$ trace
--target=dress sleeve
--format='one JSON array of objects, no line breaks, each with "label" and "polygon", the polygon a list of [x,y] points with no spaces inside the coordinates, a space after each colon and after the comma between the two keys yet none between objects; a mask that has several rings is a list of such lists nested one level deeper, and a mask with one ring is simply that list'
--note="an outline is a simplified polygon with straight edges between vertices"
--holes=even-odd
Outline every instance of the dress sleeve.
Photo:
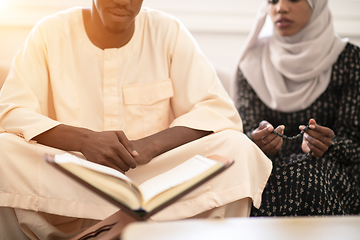
[{"label": "dress sleeve", "polygon": [[234,99],[236,107],[240,115],[243,122],[244,133],[250,138],[251,132],[257,128],[259,124],[263,120],[265,109],[265,105],[261,101],[248,83],[240,69],[238,68],[235,84],[238,86],[236,86],[237,92]]},{"label": "dress sleeve", "polygon": [[54,127],[60,123],[47,117],[49,113],[48,93],[49,85],[49,76],[47,64],[47,58],[46,49],[41,32],[40,26],[36,25],[29,35],[25,43],[14,58],[9,74],[4,84],[0,94],[0,132],[10,132],[22,136],[28,141],[35,136]]},{"label": "dress sleeve", "polygon": [[190,34],[181,23],[178,23],[177,37],[172,47],[170,59],[170,76],[174,90],[174,95],[171,101],[174,116],[174,120],[170,126],[185,126],[196,129],[209,130],[216,132],[226,129],[233,129],[242,131],[242,122],[232,100],[224,88],[219,79],[214,68],[204,55]]},{"label": "dress sleeve", "polygon": [[344,62],[339,64],[336,68],[335,71],[342,75],[344,83],[343,87],[339,93],[339,108],[335,119],[334,128],[335,136],[333,140],[333,145],[329,152],[330,156],[341,161],[345,164],[351,164],[356,162],[360,162],[360,94],[360,48],[353,46],[345,57]]}]

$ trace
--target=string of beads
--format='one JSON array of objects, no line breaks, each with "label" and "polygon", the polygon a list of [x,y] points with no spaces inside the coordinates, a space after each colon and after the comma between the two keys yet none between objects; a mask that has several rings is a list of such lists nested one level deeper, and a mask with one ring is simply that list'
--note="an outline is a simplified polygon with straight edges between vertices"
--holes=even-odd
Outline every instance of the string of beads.
[{"label": "string of beads", "polygon": [[310,125],[305,126],[303,130],[298,134],[294,136],[289,137],[285,135],[275,131],[271,132],[273,133],[283,138],[283,139],[292,140],[302,137],[306,130],[307,128],[308,130],[309,126]]},{"label": "string of beads", "polygon": [[[299,134],[290,137],[275,131],[271,132],[281,137],[286,140],[294,140],[299,138],[302,137],[305,132],[309,127],[309,125],[308,125],[303,128],[303,129]],[[285,164],[287,163],[281,165],[281,166],[285,166],[291,164],[302,161],[306,159],[311,157],[311,150],[302,158],[297,160],[290,163]],[[282,159],[283,159],[283,157],[280,149],[279,153]]]}]

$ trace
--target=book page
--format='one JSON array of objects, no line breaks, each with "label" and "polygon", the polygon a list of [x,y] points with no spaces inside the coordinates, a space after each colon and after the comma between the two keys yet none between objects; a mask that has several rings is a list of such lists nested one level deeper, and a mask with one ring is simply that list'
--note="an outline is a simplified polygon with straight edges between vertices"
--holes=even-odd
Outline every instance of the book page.
[{"label": "book page", "polygon": [[220,163],[211,159],[196,155],[183,163],[172,169],[143,183],[139,187],[141,191],[145,202],[157,195],[167,190],[176,186],[192,179],[199,175],[213,166]]},{"label": "book page", "polygon": [[142,197],[138,189],[134,188],[129,184],[125,181],[119,178],[109,175],[75,164],[71,162],[67,162],[65,163],[61,163],[61,166],[66,170],[79,178],[83,180],[90,185],[94,187],[99,191],[111,197],[111,198],[133,210],[137,210],[141,209]]},{"label": "book page", "polygon": [[143,199],[139,189],[135,183],[129,178],[119,171],[103,165],[95,163],[89,161],[68,153],[56,155],[54,155],[54,162],[59,166],[71,173],[73,175],[81,179],[92,186],[126,206],[134,210],[139,210]]},{"label": "book page", "polygon": [[131,180],[121,172],[109,167],[99,164],[94,163],[90,161],[80,158],[74,155],[68,153],[64,153],[64,154],[55,155],[54,157],[54,161],[59,164],[64,163],[70,162],[87,168],[98,172],[104,173],[108,175],[114,176],[118,178],[120,178],[128,182],[133,184]]}]

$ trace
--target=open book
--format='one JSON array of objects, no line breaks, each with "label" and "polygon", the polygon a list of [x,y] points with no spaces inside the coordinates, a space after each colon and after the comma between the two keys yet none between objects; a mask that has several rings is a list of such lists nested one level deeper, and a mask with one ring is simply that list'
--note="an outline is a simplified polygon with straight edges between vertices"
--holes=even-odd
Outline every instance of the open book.
[{"label": "open book", "polygon": [[198,155],[193,157],[172,169],[145,182],[140,185],[138,185],[124,174],[114,169],[85,160],[69,153],[57,155],[45,155],[45,160],[63,172],[117,206],[123,211],[129,214],[137,220],[145,220],[154,214],[177,200],[206,181],[215,176],[233,164],[233,160],[217,155],[213,155],[209,157],[205,157]]}]

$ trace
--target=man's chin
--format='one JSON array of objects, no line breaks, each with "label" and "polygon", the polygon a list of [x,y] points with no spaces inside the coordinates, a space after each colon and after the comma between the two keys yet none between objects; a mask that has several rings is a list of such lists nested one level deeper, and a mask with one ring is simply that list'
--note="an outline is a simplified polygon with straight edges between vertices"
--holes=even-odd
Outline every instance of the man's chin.
[{"label": "man's chin", "polygon": [[130,26],[129,25],[114,23],[113,23],[110,25],[111,24],[105,25],[106,32],[107,31],[113,34],[123,34],[129,31],[130,32],[132,32],[132,30]]}]

